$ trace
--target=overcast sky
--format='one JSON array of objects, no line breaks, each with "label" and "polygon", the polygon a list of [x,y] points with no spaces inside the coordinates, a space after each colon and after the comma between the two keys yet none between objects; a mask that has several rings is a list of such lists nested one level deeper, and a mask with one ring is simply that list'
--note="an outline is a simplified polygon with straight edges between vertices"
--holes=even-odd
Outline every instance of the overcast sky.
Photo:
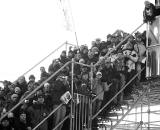
[{"label": "overcast sky", "polygon": [[[16,78],[24,73],[43,58],[67,40],[76,45],[75,41],[74,32],[70,33],[65,30],[64,23],[65,25],[64,18],[62,8],[59,0],[0,0],[0,46],[1,44],[0,57],[1,62],[0,65],[0,80],[8,80],[12,81],[16,80]],[[144,0],[70,0],[70,3],[74,20],[75,27],[77,34],[79,44],[86,44],[90,45],[91,41],[98,37],[105,41],[106,34],[113,33],[117,29],[121,29],[128,32],[131,32],[141,24],[143,20],[142,14],[144,7]],[[56,53],[56,57],[54,54],[52,57],[32,71],[28,74],[34,74],[38,76],[40,75],[39,67],[44,65],[47,69],[53,58],[57,57],[60,53]],[[141,29],[144,30],[145,26]]]}]

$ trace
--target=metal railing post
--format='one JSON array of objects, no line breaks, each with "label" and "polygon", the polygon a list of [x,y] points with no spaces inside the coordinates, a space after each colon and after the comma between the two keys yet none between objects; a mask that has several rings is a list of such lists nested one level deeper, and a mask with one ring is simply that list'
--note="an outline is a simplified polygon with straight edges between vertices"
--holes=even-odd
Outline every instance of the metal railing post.
[{"label": "metal railing post", "polygon": [[68,44],[66,40],[65,45],[66,52],[68,55],[67,51],[68,53]]},{"label": "metal railing post", "polygon": [[[142,130],[143,122],[143,100],[141,98],[141,122],[140,120],[141,130]],[[148,89],[147,92],[148,94]]]},{"label": "metal railing post", "polygon": [[147,76],[151,75],[149,74],[150,72],[148,71],[150,71],[147,64],[148,62],[148,52],[149,38],[149,34],[150,26],[148,25],[150,25],[148,21],[147,25],[146,38],[146,49],[147,47],[146,52],[146,76]]},{"label": "metal railing post", "polygon": [[[71,96],[74,97],[74,93],[73,91],[74,87],[73,89],[74,83],[74,60],[72,57],[71,70]],[[72,98],[71,103],[71,108],[70,121],[70,130],[74,130],[74,112],[73,107],[74,103],[73,99],[74,101],[74,98]]]},{"label": "metal railing post", "polygon": [[150,107],[150,99],[149,92],[150,94],[150,89],[148,89],[147,97],[148,99],[148,130],[150,130],[150,110],[151,112]]},{"label": "metal railing post", "polygon": [[[89,122],[89,130],[93,129],[92,128],[92,110],[93,112],[92,105],[92,98],[90,98],[89,101],[89,119],[88,117],[89,121],[88,124]],[[93,66],[94,68],[93,63],[91,63],[91,67],[90,76],[90,90],[94,89],[93,88]]]}]

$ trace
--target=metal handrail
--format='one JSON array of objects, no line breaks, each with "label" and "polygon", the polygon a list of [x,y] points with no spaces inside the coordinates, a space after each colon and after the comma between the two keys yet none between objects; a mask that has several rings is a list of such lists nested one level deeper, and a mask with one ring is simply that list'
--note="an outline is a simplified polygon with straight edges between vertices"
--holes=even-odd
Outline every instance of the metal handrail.
[{"label": "metal handrail", "polygon": [[36,125],[32,130],[35,130],[42,124],[54,113],[64,104],[62,103],[53,110],[52,111],[49,115],[42,120],[38,125],[37,123],[37,127]]},{"label": "metal handrail", "polygon": [[89,67],[93,67],[90,65],[81,63],[73,61],[73,63],[84,66]]},{"label": "metal handrail", "polygon": [[[92,104],[104,91],[102,89],[102,91],[98,93],[94,99],[92,100]],[[110,86],[109,87],[113,84],[112,83],[108,85]]]},{"label": "metal handrail", "polygon": [[60,46],[50,53],[36,64],[23,74],[22,76],[26,76],[25,75],[36,67],[50,56],[58,50],[64,45],[67,43],[64,43],[60,45]]},{"label": "metal handrail", "polygon": [[14,110],[22,103],[33,94],[39,89],[47,82],[51,79],[63,69],[72,62],[70,61],[68,62],[64,65],[58,70],[47,79],[43,82],[39,85],[41,86],[39,86],[30,93],[24,98],[20,101],[12,108],[6,113],[0,117],[0,121],[5,117],[11,112]]},{"label": "metal handrail", "polygon": [[106,108],[119,94],[133,81],[145,68],[145,66],[141,71],[136,74],[128,83],[124,85],[118,93],[114,96],[101,108],[92,118],[92,121],[101,111],[102,113],[102,110]]},{"label": "metal handrail", "polygon": [[60,122],[59,121],[59,125],[58,123],[57,126],[51,130],[56,130],[64,121],[70,117],[70,114],[68,115]]}]

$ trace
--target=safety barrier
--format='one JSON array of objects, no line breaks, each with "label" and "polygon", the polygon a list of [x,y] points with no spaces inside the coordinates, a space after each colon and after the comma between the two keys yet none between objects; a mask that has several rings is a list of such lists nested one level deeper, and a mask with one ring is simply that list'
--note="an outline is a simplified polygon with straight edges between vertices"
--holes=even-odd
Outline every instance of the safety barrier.
[{"label": "safety barrier", "polygon": [[72,126],[69,127],[72,127],[72,130],[78,130],[89,129],[90,127],[90,114],[89,114],[91,110],[90,111],[90,106],[91,98],[88,96],[81,94],[75,93],[74,95],[73,110],[72,117],[73,115],[72,119],[73,118],[72,122]]}]

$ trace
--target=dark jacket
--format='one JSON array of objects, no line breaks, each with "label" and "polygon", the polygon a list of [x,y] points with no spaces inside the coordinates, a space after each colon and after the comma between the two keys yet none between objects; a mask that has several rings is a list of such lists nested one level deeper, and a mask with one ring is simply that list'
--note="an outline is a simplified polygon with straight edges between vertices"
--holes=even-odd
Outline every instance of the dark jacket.
[{"label": "dark jacket", "polygon": [[60,99],[63,94],[67,91],[69,90],[69,86],[65,85],[64,84],[62,81],[58,80],[57,79],[54,83],[54,85],[52,93],[53,104],[60,104],[61,103]]},{"label": "dark jacket", "polygon": [[24,82],[21,84],[20,85],[17,81],[17,84],[15,86],[20,88],[21,90],[22,95],[23,94],[28,90],[28,86],[26,81]]},{"label": "dark jacket", "polygon": [[114,67],[112,67],[108,68],[104,67],[101,72],[102,74],[101,82],[102,80],[102,82],[106,82],[110,84],[110,82],[111,84],[113,79],[118,79],[119,77],[119,75]]},{"label": "dark jacket", "polygon": [[[0,130],[13,130],[14,127],[12,121],[13,123],[12,119],[11,119],[7,117],[5,117],[5,118],[4,117],[0,123]],[[5,127],[5,126],[2,125],[2,122],[5,120],[7,120],[9,123],[9,125]]]},{"label": "dark jacket", "polygon": [[67,63],[69,60],[67,57],[60,56],[60,58],[58,60],[63,64]]},{"label": "dark jacket", "polygon": [[26,120],[25,121],[21,121],[20,119],[20,114],[22,114],[20,111],[19,116],[19,118],[16,120],[15,121],[14,126],[15,130],[27,130],[27,127],[31,127],[32,126],[31,123],[31,119],[28,112],[26,111],[22,113],[26,114]]},{"label": "dark jacket", "polygon": [[[47,109],[46,110],[46,105],[45,104],[41,104],[35,103],[37,104],[34,104],[28,108],[29,116],[30,114],[32,127],[33,129],[37,124],[38,126],[38,122],[39,124],[48,114],[49,113]],[[47,130],[48,126],[48,124],[46,120],[42,125],[41,125],[35,130]]]}]

